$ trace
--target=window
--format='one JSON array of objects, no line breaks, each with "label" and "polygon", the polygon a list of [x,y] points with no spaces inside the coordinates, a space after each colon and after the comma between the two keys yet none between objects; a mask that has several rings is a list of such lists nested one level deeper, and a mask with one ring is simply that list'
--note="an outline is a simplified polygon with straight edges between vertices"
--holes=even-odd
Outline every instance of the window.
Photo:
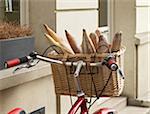
[{"label": "window", "polygon": [[100,4],[99,8],[100,6],[99,16],[100,14],[99,18],[100,16],[100,21],[99,25],[100,27],[107,26],[108,25],[107,18],[108,12],[107,14],[108,10],[108,0],[100,0]]},{"label": "window", "polygon": [[20,21],[20,1],[18,0],[4,0],[4,10],[5,8],[4,13],[4,20],[7,21],[14,21],[19,23]]}]

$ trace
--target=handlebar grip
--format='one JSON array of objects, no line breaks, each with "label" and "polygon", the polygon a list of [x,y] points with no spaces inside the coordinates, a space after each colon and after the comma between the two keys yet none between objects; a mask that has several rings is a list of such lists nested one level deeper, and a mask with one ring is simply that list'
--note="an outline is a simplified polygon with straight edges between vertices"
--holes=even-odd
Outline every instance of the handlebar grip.
[{"label": "handlebar grip", "polygon": [[29,61],[29,57],[28,56],[24,56],[26,57],[17,58],[10,60],[9,60],[4,63],[5,67],[5,68],[9,68],[15,66]]},{"label": "handlebar grip", "polygon": [[103,64],[105,64],[110,70],[115,71],[118,69],[118,65],[116,64],[115,57],[111,55],[107,57],[106,57],[103,62]]},{"label": "handlebar grip", "polygon": [[117,65],[115,60],[113,59],[109,59],[109,60],[106,65],[107,65],[107,66],[110,70],[115,71],[118,69],[118,65]]}]

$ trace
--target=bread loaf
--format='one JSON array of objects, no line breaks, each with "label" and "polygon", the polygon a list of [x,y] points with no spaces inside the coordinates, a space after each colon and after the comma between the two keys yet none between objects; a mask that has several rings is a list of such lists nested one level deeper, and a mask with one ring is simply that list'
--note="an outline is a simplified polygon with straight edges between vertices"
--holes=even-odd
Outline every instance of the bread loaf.
[{"label": "bread loaf", "polygon": [[103,35],[100,35],[99,40],[97,46],[97,53],[105,53],[109,52],[109,45],[106,41],[106,40]]},{"label": "bread loaf", "polygon": [[114,37],[112,42],[111,51],[112,52],[116,52],[120,50],[122,38],[122,32],[117,32]]},{"label": "bread loaf", "polygon": [[63,47],[68,50],[71,54],[75,54],[74,53],[72,49],[68,43],[69,42],[66,42],[61,38],[49,27],[47,26],[49,25],[44,24],[44,26],[48,34],[49,35],[57,42]]},{"label": "bread loaf", "polygon": [[62,43],[62,38],[59,37],[47,24],[44,24],[44,26],[47,32],[54,40],[60,44]]},{"label": "bread loaf", "polygon": [[72,52],[69,52],[71,51],[61,45],[53,39],[50,35],[45,33],[46,38],[50,41],[52,42],[50,43],[52,43],[62,50],[65,54],[72,54]]},{"label": "bread loaf", "polygon": [[95,47],[94,46],[94,45],[91,40],[87,34],[85,29],[83,29],[83,37],[81,46],[82,48],[82,53],[86,54],[95,53],[96,51]]},{"label": "bread loaf", "polygon": [[75,39],[66,29],[65,31],[66,37],[71,47],[75,54],[76,53],[81,53],[81,50],[78,48],[76,43],[74,39]]},{"label": "bread loaf", "polygon": [[97,48],[98,38],[96,34],[94,33],[90,33],[90,35],[89,36],[94,45],[95,49]]},{"label": "bread loaf", "polygon": [[95,32],[98,37],[102,36],[101,35],[101,33],[99,29],[96,29]]}]

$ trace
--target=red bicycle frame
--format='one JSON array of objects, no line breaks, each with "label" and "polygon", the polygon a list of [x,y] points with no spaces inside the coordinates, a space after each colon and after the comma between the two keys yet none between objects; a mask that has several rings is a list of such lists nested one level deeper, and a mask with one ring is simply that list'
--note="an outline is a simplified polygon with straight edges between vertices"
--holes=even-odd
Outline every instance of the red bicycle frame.
[{"label": "red bicycle frame", "polygon": [[[77,112],[80,107],[81,109],[81,113],[79,114],[88,114],[88,109],[86,105],[87,101],[88,100],[84,98],[84,96],[80,97],[78,97],[77,101],[76,101],[70,110],[68,114],[76,114],[76,112]],[[100,108],[100,109],[93,113],[94,114],[115,114],[116,112],[116,110],[115,109],[107,108]]]},{"label": "red bicycle frame", "polygon": [[7,113],[9,114],[26,114],[24,110],[21,108],[16,108],[11,111]]},{"label": "red bicycle frame", "polygon": [[[76,67],[77,65],[76,70],[74,74],[74,80],[77,90],[77,94],[78,98],[77,100],[71,108],[69,112],[67,113],[70,114],[76,114],[76,113],[80,107],[81,109],[81,113],[79,114],[88,114],[88,109],[86,103],[87,105],[87,99],[85,97],[84,93],[81,88],[80,86],[79,73],[84,63],[83,61],[78,61]],[[92,114],[115,114],[116,111],[113,109],[106,108],[102,108],[97,111]],[[57,63],[63,64],[63,62],[55,60],[50,59],[45,57],[39,56],[41,55],[36,55],[36,58],[40,59],[40,60],[52,62]],[[20,108],[17,108],[12,111],[7,114],[20,114],[20,112],[24,111]]]},{"label": "red bicycle frame", "polygon": [[81,114],[87,114],[88,113],[88,109],[86,105],[87,101],[84,97],[85,96],[81,96],[80,98],[79,96],[77,100],[70,110],[68,114],[75,114],[77,112],[80,107],[81,107]]},{"label": "red bicycle frame", "polygon": [[[77,112],[80,107],[81,109],[81,113],[79,114],[88,114],[88,109],[86,103],[87,103],[87,99],[85,99],[85,95],[80,86],[79,74],[81,69],[83,65],[83,61],[78,61],[78,62],[75,73],[74,74],[74,80],[77,90],[77,94],[78,98],[77,100],[71,108],[68,114],[76,114],[76,112]],[[92,114],[114,114],[115,112],[115,110],[113,109],[106,108],[102,108],[97,111]]]}]

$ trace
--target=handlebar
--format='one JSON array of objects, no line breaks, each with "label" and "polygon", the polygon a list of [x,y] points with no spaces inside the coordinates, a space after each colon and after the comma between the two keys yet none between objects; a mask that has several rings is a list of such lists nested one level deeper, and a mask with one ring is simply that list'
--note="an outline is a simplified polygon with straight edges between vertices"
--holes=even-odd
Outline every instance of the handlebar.
[{"label": "handlebar", "polygon": [[[36,53],[38,52],[33,52],[28,55],[30,56],[21,57],[23,58],[18,58],[6,61],[5,64],[5,68],[9,68],[20,64],[28,62],[34,59],[37,59],[52,63],[63,64],[68,65],[66,66],[70,66],[72,65],[77,66],[78,64],[78,62],[63,62],[59,60],[51,59],[47,57],[42,56],[38,54]],[[103,60],[105,61],[99,62],[91,63],[88,65],[93,66],[99,66],[103,64],[104,64],[110,69],[113,71],[116,71],[118,68],[118,66],[115,61],[114,56],[111,56],[113,55],[107,57]],[[85,66],[86,64],[86,62],[84,62],[83,61],[82,66]]]},{"label": "handlebar", "polygon": [[6,61],[4,65],[6,69],[7,68],[8,68],[19,65],[20,64],[22,64],[27,62],[32,58],[29,56],[24,56],[26,57],[17,58],[10,60]]},{"label": "handlebar", "polygon": [[6,61],[4,64],[5,68],[8,68],[16,66],[30,61],[34,59],[36,59],[37,52],[31,52],[28,56],[20,57],[22,58],[17,58],[10,60]]},{"label": "handlebar", "polygon": [[[82,60],[75,62],[63,62],[59,60],[51,59],[47,57],[45,57],[41,55],[37,54],[37,52],[33,52],[28,55],[30,56],[27,56],[23,57],[10,60],[6,61],[5,64],[5,68],[9,68],[20,64],[28,62],[29,64],[29,66],[24,68],[29,68],[36,65],[33,64],[33,65],[29,62],[35,59],[37,59],[48,62],[52,63],[63,64],[67,65],[68,66],[75,65],[73,66],[78,66],[78,65],[82,67],[82,66],[86,66],[87,65],[86,62],[82,61]],[[112,54],[108,55],[108,56],[104,58],[104,60],[100,62],[90,63],[89,65],[91,66],[95,66],[106,65],[110,70],[114,71],[118,71],[118,72],[123,79],[124,79],[124,74],[117,64],[116,65],[115,57]],[[75,73],[77,76],[78,74],[80,72],[77,72],[77,74]],[[80,62],[80,65],[79,64]]]}]

